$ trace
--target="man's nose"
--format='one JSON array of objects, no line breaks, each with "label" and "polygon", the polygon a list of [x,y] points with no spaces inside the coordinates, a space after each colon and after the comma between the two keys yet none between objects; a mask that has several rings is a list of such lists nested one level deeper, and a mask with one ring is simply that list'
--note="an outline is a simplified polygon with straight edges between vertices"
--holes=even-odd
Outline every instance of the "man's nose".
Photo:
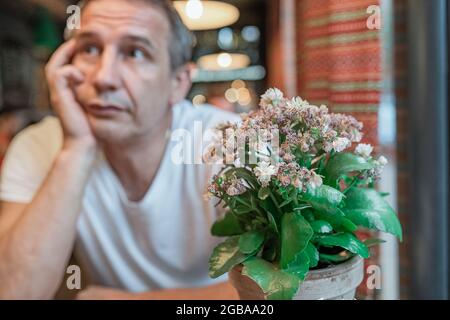
[{"label": "man's nose", "polygon": [[116,54],[111,50],[104,50],[101,57],[97,71],[95,76],[94,83],[98,91],[102,92],[107,91],[113,91],[118,89],[120,85],[120,75],[118,71],[118,67],[117,63]]}]

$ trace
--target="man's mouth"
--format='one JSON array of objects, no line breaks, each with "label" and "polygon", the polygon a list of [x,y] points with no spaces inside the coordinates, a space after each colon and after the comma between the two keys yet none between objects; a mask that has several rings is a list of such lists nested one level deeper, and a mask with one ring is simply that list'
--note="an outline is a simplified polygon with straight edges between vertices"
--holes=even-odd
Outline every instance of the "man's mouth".
[{"label": "man's mouth", "polygon": [[104,117],[112,117],[123,112],[126,112],[126,108],[123,107],[118,105],[106,103],[102,103],[94,102],[96,103],[91,103],[87,105],[87,111],[95,116]]}]

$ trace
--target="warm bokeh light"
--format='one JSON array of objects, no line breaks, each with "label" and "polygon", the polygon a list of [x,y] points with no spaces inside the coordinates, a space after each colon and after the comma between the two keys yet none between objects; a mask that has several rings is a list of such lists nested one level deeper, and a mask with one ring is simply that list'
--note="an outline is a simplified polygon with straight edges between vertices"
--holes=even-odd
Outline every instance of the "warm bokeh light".
[{"label": "warm bokeh light", "polygon": [[202,1],[198,0],[180,1],[178,0],[173,2],[175,8],[180,15],[183,21],[190,30],[208,30],[221,28],[235,23],[239,18],[240,14],[238,9],[234,5],[219,1]]},{"label": "warm bokeh light", "polygon": [[245,88],[246,86],[245,82],[243,80],[237,79],[232,82],[231,87],[235,89]]},{"label": "warm bokeh light", "polygon": [[225,70],[230,70],[239,69],[247,67],[250,63],[250,58],[245,54],[240,54],[228,53],[224,52],[219,54],[213,54],[207,55],[200,57],[197,63],[199,67],[204,70],[214,71]]},{"label": "warm bokeh light", "polygon": [[233,103],[237,102],[239,98],[238,91],[232,87],[225,92],[225,97],[229,102]]},{"label": "warm bokeh light", "polygon": [[199,95],[194,96],[193,101],[192,99],[193,104],[197,106],[198,105],[204,104],[206,101],[206,97],[203,95],[199,94]]},{"label": "warm bokeh light", "polygon": [[239,104],[244,106],[250,104],[251,102],[251,98],[250,91],[246,88],[242,88],[238,89],[238,94],[239,98],[238,100]]}]

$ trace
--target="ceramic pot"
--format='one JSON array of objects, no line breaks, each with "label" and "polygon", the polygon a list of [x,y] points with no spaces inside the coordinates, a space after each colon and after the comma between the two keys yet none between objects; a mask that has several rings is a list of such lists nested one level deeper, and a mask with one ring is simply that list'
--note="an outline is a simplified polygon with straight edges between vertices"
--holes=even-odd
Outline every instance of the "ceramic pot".
[{"label": "ceramic pot", "polygon": [[[356,289],[363,279],[364,273],[364,261],[361,257],[355,256],[347,261],[338,265],[310,271],[305,280],[301,283],[298,291],[292,300],[354,300]],[[250,278],[241,274],[242,269],[242,265],[238,265],[229,272],[229,279],[232,285],[234,286],[242,300],[265,300],[265,295],[258,285]]]}]

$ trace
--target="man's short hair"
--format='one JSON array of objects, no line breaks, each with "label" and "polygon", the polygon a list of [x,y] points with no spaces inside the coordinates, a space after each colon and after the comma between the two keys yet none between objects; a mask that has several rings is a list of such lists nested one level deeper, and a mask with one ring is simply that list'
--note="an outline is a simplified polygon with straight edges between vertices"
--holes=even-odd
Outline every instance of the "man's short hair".
[{"label": "man's short hair", "polygon": [[[135,1],[140,1],[154,6],[162,10],[169,22],[171,29],[171,39],[169,39],[169,50],[171,69],[173,71],[191,61],[193,48],[194,39],[193,35],[186,26],[170,0],[132,0]],[[83,0],[77,5],[83,8],[90,2],[96,0]],[[123,0],[127,2],[131,0]]]}]

